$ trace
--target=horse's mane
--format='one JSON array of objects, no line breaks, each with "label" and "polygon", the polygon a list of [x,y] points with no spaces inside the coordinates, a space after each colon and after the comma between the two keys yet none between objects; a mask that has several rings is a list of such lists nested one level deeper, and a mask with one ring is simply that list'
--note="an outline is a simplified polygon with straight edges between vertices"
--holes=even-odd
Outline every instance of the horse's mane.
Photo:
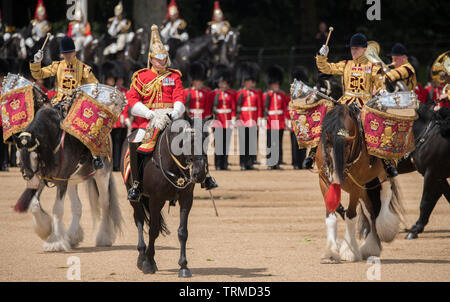
[{"label": "horse's mane", "polygon": [[39,139],[39,156],[40,162],[46,163],[41,174],[45,175],[54,169],[55,165],[53,150],[58,144],[60,139],[59,134],[61,130],[60,125],[61,117],[60,113],[57,109],[50,107],[44,107],[37,111],[35,118],[25,130],[27,132],[31,133],[33,137]]},{"label": "horse's mane", "polygon": [[322,144],[323,156],[327,165],[329,165],[329,159],[326,151],[330,141],[333,145],[334,168],[337,173],[340,182],[343,183],[344,177],[343,173],[345,166],[345,142],[344,137],[338,134],[339,130],[346,129],[344,121],[345,121],[345,116],[350,116],[351,119],[357,121],[356,113],[346,105],[338,104],[328,113],[327,113],[323,121],[322,128],[322,133],[321,138]]}]

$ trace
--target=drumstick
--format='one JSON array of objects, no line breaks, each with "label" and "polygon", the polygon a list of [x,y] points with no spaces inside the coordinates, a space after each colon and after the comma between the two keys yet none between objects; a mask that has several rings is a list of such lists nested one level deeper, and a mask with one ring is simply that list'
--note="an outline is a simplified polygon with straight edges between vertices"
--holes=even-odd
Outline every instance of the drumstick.
[{"label": "drumstick", "polygon": [[329,31],[325,45],[328,45],[329,40],[332,32],[334,29],[335,28],[331,27],[330,26]]},{"label": "drumstick", "polygon": [[47,35],[42,47],[41,46],[41,51],[43,51],[46,45],[51,34],[49,33],[47,33]]}]

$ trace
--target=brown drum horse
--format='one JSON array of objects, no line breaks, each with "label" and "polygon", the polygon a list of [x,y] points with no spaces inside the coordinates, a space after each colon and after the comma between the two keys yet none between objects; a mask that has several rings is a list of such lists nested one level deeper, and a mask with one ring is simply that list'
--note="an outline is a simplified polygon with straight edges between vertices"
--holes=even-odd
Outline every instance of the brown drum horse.
[{"label": "brown drum horse", "polygon": [[[363,134],[358,116],[354,109],[346,105],[337,104],[324,118],[321,139],[316,156],[316,161],[319,172],[320,187],[326,204],[326,212],[327,240],[325,252],[322,258],[321,263],[337,263],[341,260],[350,261],[358,261],[374,256],[379,256],[381,252],[381,241],[390,242],[394,240],[400,229],[400,222],[403,222],[403,210],[396,187],[396,182],[392,179],[388,178],[381,159],[370,156],[367,151]],[[346,230],[343,241],[339,245],[337,239],[337,220],[336,211],[342,215],[346,223]],[[340,205],[341,197],[341,188],[349,194],[349,204],[346,210]],[[360,227],[360,234],[366,236],[363,243],[359,248],[356,236],[356,226]],[[358,226],[356,220],[358,203],[362,211]]]}]

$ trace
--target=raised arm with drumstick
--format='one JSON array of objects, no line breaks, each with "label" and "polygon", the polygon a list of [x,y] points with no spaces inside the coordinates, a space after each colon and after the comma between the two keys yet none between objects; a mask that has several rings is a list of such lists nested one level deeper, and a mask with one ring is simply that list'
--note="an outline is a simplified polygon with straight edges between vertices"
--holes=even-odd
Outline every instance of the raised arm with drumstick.
[{"label": "raised arm with drumstick", "polygon": [[331,36],[331,34],[334,29],[335,28],[331,27],[330,26],[328,35],[326,41],[326,42],[319,51],[319,53],[320,55],[327,56],[327,55],[329,51],[328,43]]}]

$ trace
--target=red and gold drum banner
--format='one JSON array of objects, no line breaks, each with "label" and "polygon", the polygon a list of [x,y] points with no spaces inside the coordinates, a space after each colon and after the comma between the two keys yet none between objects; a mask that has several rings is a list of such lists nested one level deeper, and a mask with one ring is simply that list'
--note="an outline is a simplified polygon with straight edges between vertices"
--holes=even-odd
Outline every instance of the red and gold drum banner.
[{"label": "red and gold drum banner", "polygon": [[109,108],[90,97],[86,93],[81,93],[72,106],[68,114],[64,120],[61,127],[65,131],[78,139],[90,149],[91,153],[95,156],[105,156],[110,157],[111,153],[111,148],[110,133],[114,124],[116,123],[118,119]]},{"label": "red and gold drum banner", "polygon": [[363,124],[367,149],[369,154],[380,158],[397,160],[403,157],[406,153],[411,152],[415,149],[414,138],[412,130],[414,121],[418,118],[417,114],[409,114],[409,116],[405,116],[383,112],[377,110],[366,106],[364,106],[361,112],[361,119]]},{"label": "red and gold drum banner", "polygon": [[9,92],[3,95],[0,100],[1,102],[2,117],[3,137],[5,142],[13,135],[22,131],[30,124],[34,117],[33,85],[29,85]]},{"label": "red and gold drum banner", "polygon": [[292,127],[298,143],[299,148],[316,147],[319,142],[322,130],[322,123],[325,116],[332,108],[333,106],[332,102],[323,99],[313,104],[307,105],[297,105],[291,102],[289,105],[289,112],[292,123]]}]

